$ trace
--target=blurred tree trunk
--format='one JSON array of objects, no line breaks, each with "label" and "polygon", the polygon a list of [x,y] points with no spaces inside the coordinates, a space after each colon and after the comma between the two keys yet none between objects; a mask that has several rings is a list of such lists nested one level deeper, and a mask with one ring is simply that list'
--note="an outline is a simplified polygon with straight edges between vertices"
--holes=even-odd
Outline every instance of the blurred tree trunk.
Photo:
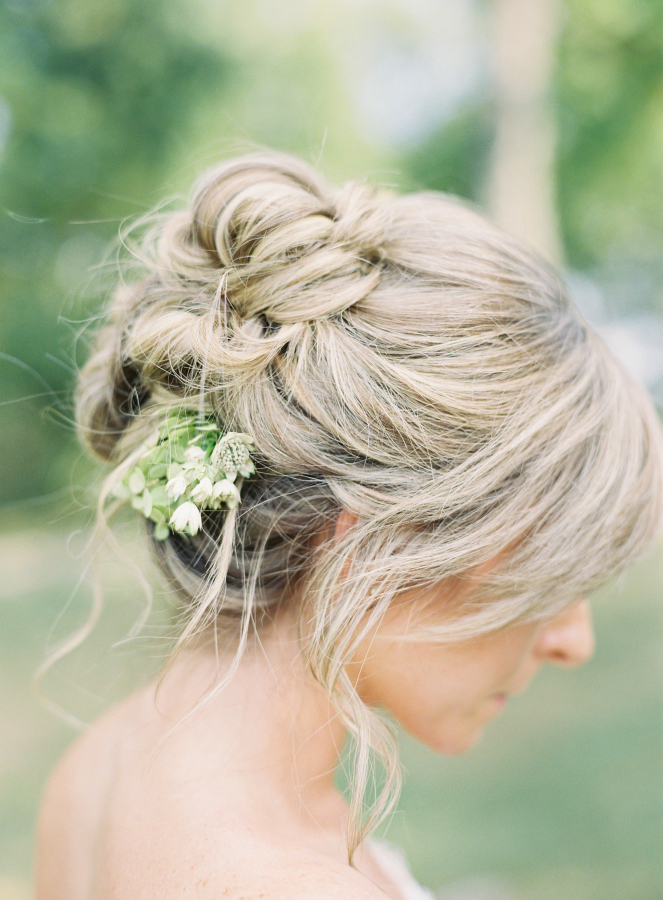
[{"label": "blurred tree trunk", "polygon": [[559,263],[562,259],[555,200],[554,161],[556,126],[550,99],[550,85],[560,10],[558,0],[492,0],[490,7],[497,107],[497,124],[488,181],[488,198],[493,216],[507,231],[525,240],[547,259]]}]

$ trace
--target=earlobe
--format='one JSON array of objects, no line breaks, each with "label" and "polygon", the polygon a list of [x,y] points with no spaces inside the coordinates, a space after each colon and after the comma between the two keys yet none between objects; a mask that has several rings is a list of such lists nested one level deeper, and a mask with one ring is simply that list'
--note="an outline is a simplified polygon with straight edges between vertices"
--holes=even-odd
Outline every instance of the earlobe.
[{"label": "earlobe", "polygon": [[351,513],[347,509],[342,509],[339,514],[336,521],[334,533],[334,539],[339,542],[346,534],[357,522],[357,516]]}]

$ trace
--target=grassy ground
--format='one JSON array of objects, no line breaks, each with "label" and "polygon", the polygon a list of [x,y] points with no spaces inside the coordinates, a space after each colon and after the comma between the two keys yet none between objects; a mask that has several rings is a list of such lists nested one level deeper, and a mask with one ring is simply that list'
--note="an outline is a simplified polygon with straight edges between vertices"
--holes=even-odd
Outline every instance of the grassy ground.
[{"label": "grassy ground", "polygon": [[[523,900],[659,900],[663,895],[663,815],[661,623],[663,588],[663,552],[659,549],[631,572],[621,585],[605,591],[594,603],[598,646],[597,657],[580,672],[543,671],[527,694],[513,700],[504,715],[491,726],[482,744],[463,758],[440,758],[403,737],[403,760],[407,771],[400,809],[391,822],[388,837],[405,848],[417,877],[440,892],[453,883],[464,900],[487,896]],[[50,645],[83,620],[90,593],[84,588],[72,594],[83,565],[84,539],[55,532],[26,532],[0,538],[0,852],[0,900],[26,900],[30,895],[34,816],[45,775],[74,733],[43,708],[31,685],[31,677]],[[150,670],[156,669],[167,648],[165,615],[155,615],[149,629],[152,638],[108,648],[126,634],[141,609],[140,590],[120,575],[118,564],[107,565],[104,580],[110,584],[108,610],[100,626],[83,647],[46,677],[43,690],[81,718],[90,719]]]}]

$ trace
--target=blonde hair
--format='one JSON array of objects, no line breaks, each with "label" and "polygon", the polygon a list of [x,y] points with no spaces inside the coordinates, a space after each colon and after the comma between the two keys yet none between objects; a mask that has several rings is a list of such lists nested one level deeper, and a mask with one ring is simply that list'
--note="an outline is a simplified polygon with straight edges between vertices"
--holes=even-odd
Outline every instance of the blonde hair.
[{"label": "blonde hair", "polygon": [[[552,615],[618,572],[647,546],[660,524],[663,505],[663,455],[659,422],[645,393],[628,377],[572,306],[557,275],[533,254],[456,199],[432,192],[402,196],[378,193],[355,181],[332,191],[309,166],[288,156],[272,153],[235,159],[211,171],[200,183],[188,208],[156,220],[141,249],[144,278],[119,288],[78,387],[78,420],[83,438],[97,455],[116,464],[109,485],[132,463],[146,433],[172,408],[214,413],[227,429],[254,436],[257,474],[244,483],[239,511],[206,513],[204,532],[192,539],[175,534],[155,546],[160,564],[191,607],[183,642],[209,625],[234,639],[239,658],[249,633],[276,610],[294,584],[308,619],[301,650],[357,742],[349,837],[350,852],[388,810],[397,793],[399,775],[393,734],[379,716],[362,703],[344,669],[358,643],[400,591],[464,576],[508,548],[450,621],[425,632],[439,640],[463,639],[525,619]],[[373,751],[385,761],[385,788],[364,817],[363,804]],[[311,547],[311,536],[328,534],[342,508],[357,519],[343,537]]]}]

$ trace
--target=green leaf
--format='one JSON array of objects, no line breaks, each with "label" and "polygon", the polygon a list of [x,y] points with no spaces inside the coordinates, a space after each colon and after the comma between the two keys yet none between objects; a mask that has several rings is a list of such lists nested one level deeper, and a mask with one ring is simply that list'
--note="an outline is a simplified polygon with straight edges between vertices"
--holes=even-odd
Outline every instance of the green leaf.
[{"label": "green leaf", "polygon": [[150,491],[152,502],[155,506],[168,507],[171,502],[164,485],[160,484],[150,488]]},{"label": "green leaf", "polygon": [[131,492],[128,487],[123,481],[119,480],[111,487],[110,496],[120,500],[128,500],[131,496]]},{"label": "green leaf", "polygon": [[155,524],[155,525],[159,525],[167,522],[168,515],[167,511],[164,510],[154,505],[149,517]]},{"label": "green leaf", "polygon": [[143,514],[144,516],[149,518],[152,511],[152,499],[148,490],[146,488],[141,495],[135,496],[132,500],[132,507]]},{"label": "green leaf", "polygon": [[146,481],[143,473],[140,469],[134,468],[131,473],[128,480],[128,488],[135,494],[140,494],[145,489]]},{"label": "green leaf", "polygon": [[159,462],[157,463],[153,463],[148,472],[148,478],[150,481],[163,479],[167,477],[169,465],[164,462]]},{"label": "green leaf", "polygon": [[167,540],[170,535],[170,530],[167,524],[165,522],[156,526],[153,531],[153,535],[154,539],[161,542]]}]

